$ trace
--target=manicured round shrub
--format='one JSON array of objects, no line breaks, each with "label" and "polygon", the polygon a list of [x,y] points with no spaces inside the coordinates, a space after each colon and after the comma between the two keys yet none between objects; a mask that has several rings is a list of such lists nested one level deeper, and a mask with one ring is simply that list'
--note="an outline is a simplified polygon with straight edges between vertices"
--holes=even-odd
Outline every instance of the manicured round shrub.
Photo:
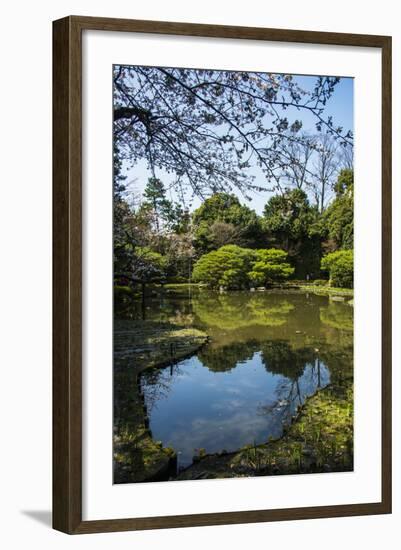
[{"label": "manicured round shrub", "polygon": [[266,286],[273,282],[285,279],[292,275],[294,270],[287,261],[287,253],[278,249],[262,249],[254,250],[233,245],[227,245],[200,257],[194,266],[193,277],[194,282],[204,283],[213,288],[223,287],[230,290],[236,290],[259,286]]},{"label": "manicured round shrub", "polygon": [[192,277],[194,282],[199,282],[207,284],[210,288],[219,288],[221,285],[228,289],[240,289],[246,286],[248,282],[247,273],[250,270],[253,259],[253,251],[249,249],[245,249],[235,245],[227,245],[216,250],[201,256],[194,266]]}]

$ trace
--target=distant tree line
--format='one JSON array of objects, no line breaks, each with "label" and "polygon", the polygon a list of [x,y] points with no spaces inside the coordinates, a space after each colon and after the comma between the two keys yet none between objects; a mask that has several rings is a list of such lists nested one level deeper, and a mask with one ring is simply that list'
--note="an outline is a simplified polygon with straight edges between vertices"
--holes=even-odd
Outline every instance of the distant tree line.
[{"label": "distant tree line", "polygon": [[192,214],[168,198],[165,187],[159,179],[150,178],[139,204],[130,205],[121,196],[114,202],[114,269],[116,284],[123,287],[136,284],[198,281],[213,287],[242,288],[267,285],[271,282],[292,277],[299,279],[318,279],[330,275],[333,285],[351,287],[353,270],[353,170],[342,169],[333,187],[335,197],[321,213],[317,204],[311,204],[307,194],[301,188],[287,189],[268,200],[261,216],[240,201],[234,194],[216,193],[204,201]]}]

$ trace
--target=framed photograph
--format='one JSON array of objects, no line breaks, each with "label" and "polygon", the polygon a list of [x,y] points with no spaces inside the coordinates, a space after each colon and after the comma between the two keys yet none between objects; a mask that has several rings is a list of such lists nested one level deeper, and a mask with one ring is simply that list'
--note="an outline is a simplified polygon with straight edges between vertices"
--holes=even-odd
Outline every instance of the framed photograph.
[{"label": "framed photograph", "polygon": [[54,243],[53,528],[71,534],[391,513],[391,37],[98,18],[74,16],[54,21],[53,64],[53,212]]}]

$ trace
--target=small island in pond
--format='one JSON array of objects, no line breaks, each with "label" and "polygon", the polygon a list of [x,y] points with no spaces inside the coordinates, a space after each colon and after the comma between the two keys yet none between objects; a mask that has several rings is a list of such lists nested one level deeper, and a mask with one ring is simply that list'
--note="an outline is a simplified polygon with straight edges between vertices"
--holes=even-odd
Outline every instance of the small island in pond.
[{"label": "small island in pond", "polygon": [[114,110],[113,293],[114,313],[113,358],[114,409],[113,440],[114,483],[127,483],[353,471],[353,456],[353,79],[347,78],[118,65],[113,67]]}]

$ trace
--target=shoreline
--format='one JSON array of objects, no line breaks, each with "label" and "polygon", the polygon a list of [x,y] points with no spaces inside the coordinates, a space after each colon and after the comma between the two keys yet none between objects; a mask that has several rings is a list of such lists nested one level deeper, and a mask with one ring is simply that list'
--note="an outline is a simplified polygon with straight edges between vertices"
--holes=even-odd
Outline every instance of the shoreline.
[{"label": "shoreline", "polygon": [[[285,427],[281,437],[255,445],[246,445],[234,452],[206,454],[177,474],[177,480],[206,479],[241,477],[252,477],[264,475],[283,475],[345,471],[353,471],[353,452],[352,448],[353,426],[352,418],[353,388],[352,381],[348,381],[340,390],[332,384],[320,389],[313,395],[306,399],[305,403],[299,407],[290,424]],[[334,414],[337,418],[337,423],[334,427],[329,420]]]},{"label": "shoreline", "polygon": [[220,293],[243,293],[264,292],[271,293],[283,291],[288,292],[314,293],[318,295],[335,296],[340,296],[352,299],[354,296],[354,289],[347,288],[333,287],[322,284],[316,284],[312,281],[289,280],[281,283],[275,283],[268,287],[263,287],[252,289],[225,290],[212,289],[202,284],[194,283],[165,283],[162,288],[160,285],[150,286],[148,290],[149,296],[163,294],[179,295],[190,291],[202,292],[205,291]]},{"label": "shoreline", "polygon": [[[209,340],[207,334],[200,330],[166,323],[123,321],[116,323],[114,337],[120,346],[120,351],[115,356],[115,368],[114,407],[115,423],[113,439],[114,473],[114,483],[124,483],[154,481],[164,479],[173,468],[176,462],[176,451],[169,447],[164,447],[162,442],[154,440],[149,425],[149,420],[145,402],[140,386],[140,374],[146,370],[164,368],[193,355]],[[121,350],[121,341],[125,346]]]},{"label": "shoreline", "polygon": [[[128,398],[128,405],[122,404],[125,415],[131,417],[131,424],[125,431],[120,429],[114,436],[115,483],[145,482],[150,481],[256,476],[331,471],[352,469],[352,417],[348,418],[347,410],[352,408],[352,379],[345,380],[343,384],[330,384],[306,399],[296,412],[290,424],[285,426],[282,437],[256,445],[247,445],[234,451],[206,454],[194,457],[194,462],[180,471],[176,471],[177,450],[163,446],[162,441],[155,441],[149,428],[149,419],[140,385],[140,374],[145,370],[164,368],[181,360],[194,355],[210,340],[207,333],[195,328],[190,328],[168,322],[140,321],[116,321],[115,341],[119,347],[116,356],[116,376],[123,398],[117,396],[117,410],[124,398]],[[296,285],[292,283],[278,288],[268,289],[264,292],[312,292],[323,287],[316,285]],[[303,425],[302,418],[305,414],[310,420],[313,415],[318,422],[311,422],[311,427]],[[175,290],[184,290],[188,285],[174,285]],[[339,433],[338,424],[344,429],[345,438]],[[345,295],[352,302],[353,290]],[[333,295],[342,289],[330,289]],[[171,350],[171,342],[175,342],[173,356]],[[165,292],[174,290],[166,284]],[[313,431],[323,435],[317,438]],[[337,450],[342,444],[346,449]],[[201,293],[203,288],[196,285]],[[334,417],[337,424],[332,425]],[[327,442],[330,448],[325,448]]]}]

